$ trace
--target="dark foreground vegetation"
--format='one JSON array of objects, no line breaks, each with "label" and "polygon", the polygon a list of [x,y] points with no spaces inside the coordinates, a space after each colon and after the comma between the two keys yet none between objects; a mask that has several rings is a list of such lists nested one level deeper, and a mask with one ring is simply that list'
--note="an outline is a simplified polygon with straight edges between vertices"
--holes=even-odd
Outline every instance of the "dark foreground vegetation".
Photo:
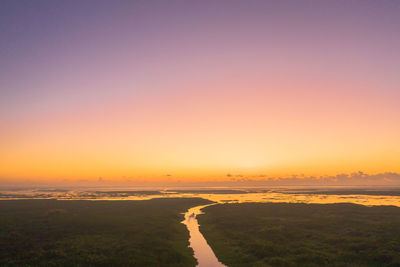
[{"label": "dark foreground vegetation", "polygon": [[205,214],[198,217],[200,224],[200,229],[220,261],[229,266],[349,266],[400,266],[400,208],[391,206],[369,207],[352,204],[298,204],[276,203],[244,203],[240,204],[225,204],[210,206],[204,209]]},{"label": "dark foreground vegetation", "polygon": [[180,223],[183,219],[182,213],[192,206],[210,203],[209,201],[197,198],[189,199],[158,199],[139,201],[70,201],[48,200],[8,200],[0,201],[0,266],[195,266],[196,262],[193,256],[193,252],[188,246],[189,234],[184,225]]}]

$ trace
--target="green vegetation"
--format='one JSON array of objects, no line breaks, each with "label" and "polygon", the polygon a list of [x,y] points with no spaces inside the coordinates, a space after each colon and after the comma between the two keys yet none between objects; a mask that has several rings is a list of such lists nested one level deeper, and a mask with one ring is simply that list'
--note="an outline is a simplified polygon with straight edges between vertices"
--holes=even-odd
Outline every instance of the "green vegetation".
[{"label": "green vegetation", "polygon": [[170,198],[139,201],[78,201],[40,200],[8,200],[0,201],[0,266],[195,266],[196,262],[193,256],[193,252],[188,246],[189,234],[184,225],[180,223],[183,219],[183,213],[190,207],[209,203],[209,201],[197,198]]},{"label": "green vegetation", "polygon": [[212,248],[220,261],[229,266],[373,266],[400,266],[400,208],[391,206],[368,207],[354,204],[304,204],[272,203],[244,203],[240,204],[224,204],[209,206],[204,209],[205,214],[198,216],[201,231]]}]

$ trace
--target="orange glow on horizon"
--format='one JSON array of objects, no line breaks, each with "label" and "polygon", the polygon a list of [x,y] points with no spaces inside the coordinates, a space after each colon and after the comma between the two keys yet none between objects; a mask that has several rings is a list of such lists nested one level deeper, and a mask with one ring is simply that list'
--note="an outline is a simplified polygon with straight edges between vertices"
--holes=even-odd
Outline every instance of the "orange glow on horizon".
[{"label": "orange glow on horizon", "polygon": [[[241,1],[233,3],[197,3],[195,8],[187,3],[156,4],[128,2],[90,6],[90,15],[77,12],[77,5],[70,2],[70,9],[54,8],[47,13],[45,8],[28,10],[18,6],[10,9],[17,13],[4,15],[5,39],[15,41],[1,42],[0,47],[6,57],[1,61],[0,86],[0,181],[42,181],[85,180],[96,181],[100,177],[112,181],[187,181],[230,180],[228,173],[252,177],[289,177],[294,174],[313,176],[333,175],[361,171],[369,173],[400,172],[400,81],[399,71],[400,18],[388,2],[378,8],[372,3],[360,5],[330,2],[305,5],[260,2],[250,6]],[[26,27],[26,12],[32,16],[30,27]],[[66,13],[49,16],[53,11]]]}]

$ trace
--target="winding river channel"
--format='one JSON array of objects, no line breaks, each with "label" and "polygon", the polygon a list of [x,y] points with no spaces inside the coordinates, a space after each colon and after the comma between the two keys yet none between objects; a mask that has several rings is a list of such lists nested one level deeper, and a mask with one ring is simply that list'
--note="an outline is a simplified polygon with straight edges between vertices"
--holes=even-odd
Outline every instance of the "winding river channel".
[{"label": "winding river channel", "polygon": [[213,205],[212,203],[208,205],[197,206],[189,209],[185,214],[185,220],[181,223],[185,224],[190,234],[190,240],[189,238],[190,246],[194,252],[194,256],[198,262],[198,267],[225,267],[225,265],[219,262],[213,251],[199,230],[199,224],[196,216],[202,213],[201,209],[208,206]]},{"label": "winding river channel", "polygon": [[[357,192],[356,190],[345,194],[336,189],[331,192],[325,193],[309,190],[305,192],[301,190],[290,192],[280,191],[276,189],[263,192],[242,192],[228,193],[220,193],[192,192],[182,192],[170,190],[161,190],[153,194],[147,193],[153,191],[137,191],[137,188],[124,188],[124,192],[119,188],[114,188],[103,188],[100,192],[98,188],[77,190],[35,189],[16,189],[0,190],[0,200],[23,199],[48,199],[71,200],[145,200],[157,198],[203,198],[220,204],[225,203],[267,202],[288,203],[317,203],[321,204],[340,203],[351,203],[369,206],[390,205],[400,207],[400,197],[394,189],[388,189],[386,194],[384,188],[369,188],[369,190]],[[199,230],[199,225],[196,216],[202,213],[201,209],[205,207],[213,204],[191,207],[185,214],[185,220],[181,223],[185,224],[190,234],[190,246],[194,251],[194,255],[198,262],[198,266],[203,267],[219,267],[224,265],[218,261],[213,251]],[[128,194],[136,191],[139,193],[133,194]]]}]

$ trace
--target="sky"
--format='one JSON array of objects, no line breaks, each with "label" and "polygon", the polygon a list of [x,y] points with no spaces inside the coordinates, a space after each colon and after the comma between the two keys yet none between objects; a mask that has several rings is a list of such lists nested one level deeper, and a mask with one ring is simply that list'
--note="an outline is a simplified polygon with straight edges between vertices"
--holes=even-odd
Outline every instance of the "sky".
[{"label": "sky", "polygon": [[2,0],[0,4],[0,181],[100,181],[104,179],[116,181],[185,181],[230,180],[232,175],[258,177],[282,177],[297,174],[309,176],[334,175],[362,171],[368,173],[400,172],[400,3],[396,1],[347,0],[343,1],[237,1],[233,0],[201,1],[42,1]]}]

